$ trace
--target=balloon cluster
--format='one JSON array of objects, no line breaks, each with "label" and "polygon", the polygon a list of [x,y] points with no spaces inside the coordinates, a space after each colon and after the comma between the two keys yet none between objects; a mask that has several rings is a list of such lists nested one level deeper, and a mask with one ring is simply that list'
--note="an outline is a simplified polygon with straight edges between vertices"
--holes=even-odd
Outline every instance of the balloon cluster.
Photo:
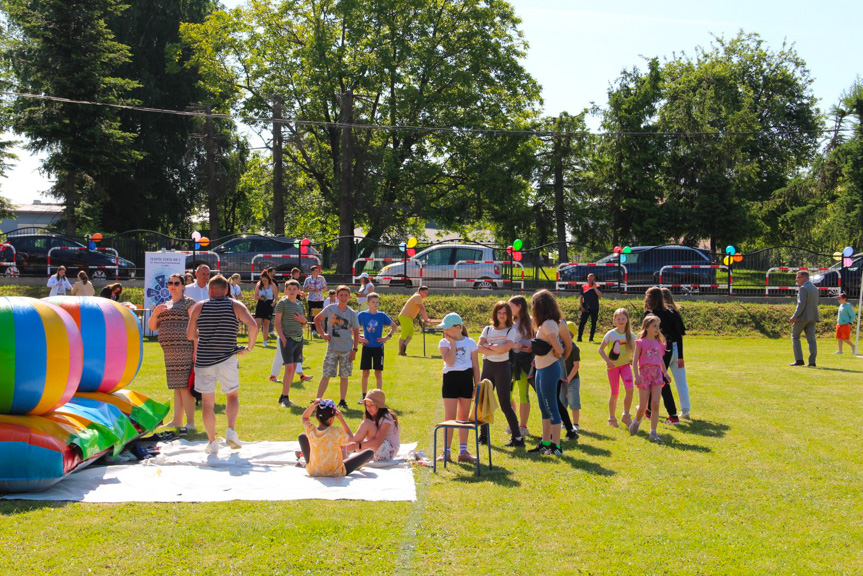
[{"label": "balloon cluster", "polygon": [[311,241],[307,238],[302,238],[304,239],[294,241],[294,247],[299,249],[300,253],[304,255],[308,253],[311,245]]},{"label": "balloon cluster", "polygon": [[194,249],[199,250],[202,248],[207,248],[210,242],[209,238],[202,236],[199,231],[194,231],[191,236],[192,240],[195,242]]},{"label": "balloon cluster", "polygon": [[511,256],[514,261],[520,262],[524,256],[522,254],[523,242],[521,239],[516,239],[511,246],[506,247],[506,253]]},{"label": "balloon cluster", "polygon": [[842,261],[842,267],[850,267],[853,263],[854,248],[850,246],[846,246],[841,253],[836,251],[833,255],[834,260],[838,261]]},{"label": "balloon cluster", "polygon": [[728,245],[725,250],[726,255],[723,259],[723,265],[729,266],[735,263],[740,263],[743,259],[743,254],[738,254],[736,248],[732,245]]},{"label": "balloon cluster", "polygon": [[627,262],[627,255],[632,253],[632,248],[629,246],[621,247],[616,245],[613,252],[619,256],[619,261],[621,264]]},{"label": "balloon cluster", "polygon": [[407,242],[403,242],[399,244],[399,250],[404,253],[409,257],[414,257],[416,254],[416,246],[418,245],[418,241],[416,237],[411,237]]},{"label": "balloon cluster", "polygon": [[97,243],[101,241],[103,237],[101,233],[94,233],[90,238],[88,245],[88,249],[92,251],[96,250]]}]

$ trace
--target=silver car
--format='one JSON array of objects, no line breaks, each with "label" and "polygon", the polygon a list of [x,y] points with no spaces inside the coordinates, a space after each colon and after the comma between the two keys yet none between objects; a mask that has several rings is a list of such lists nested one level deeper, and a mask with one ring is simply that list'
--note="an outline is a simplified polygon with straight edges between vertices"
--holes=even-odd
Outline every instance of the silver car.
[{"label": "silver car", "polygon": [[300,250],[296,247],[294,238],[270,237],[252,234],[236,237],[211,249],[218,257],[218,266],[216,262],[216,256],[209,254],[199,254],[187,257],[186,265],[187,269],[194,269],[201,263],[209,265],[211,268],[220,267],[221,273],[229,276],[238,272],[245,281],[251,278],[253,259],[255,279],[259,276],[261,271],[271,266],[276,268],[276,277],[281,278],[290,275],[290,270],[294,267],[300,268],[303,277],[309,273],[312,265],[319,264],[320,254],[310,246],[307,256],[301,257]]},{"label": "silver car", "polygon": [[492,289],[503,285],[505,266],[499,263],[501,250],[479,245],[442,244],[426,248],[407,261],[407,271],[404,262],[394,263],[386,266],[379,271],[375,281],[377,286],[418,286],[422,284],[432,287],[453,288],[455,271],[456,287],[471,287],[481,289]]}]

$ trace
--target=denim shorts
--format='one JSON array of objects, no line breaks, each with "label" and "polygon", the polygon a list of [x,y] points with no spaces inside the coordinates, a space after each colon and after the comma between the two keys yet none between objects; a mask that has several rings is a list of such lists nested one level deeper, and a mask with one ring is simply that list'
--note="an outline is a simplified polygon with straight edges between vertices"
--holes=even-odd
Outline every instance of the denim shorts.
[{"label": "denim shorts", "polygon": [[566,384],[561,384],[559,392],[559,398],[561,403],[568,406],[571,410],[581,410],[580,387],[580,377],[575,377]]}]

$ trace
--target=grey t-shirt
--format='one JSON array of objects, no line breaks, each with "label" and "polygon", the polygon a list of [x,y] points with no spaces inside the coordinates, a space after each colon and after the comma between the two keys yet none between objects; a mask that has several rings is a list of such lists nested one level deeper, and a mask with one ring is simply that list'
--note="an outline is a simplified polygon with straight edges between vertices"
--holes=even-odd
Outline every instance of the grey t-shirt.
[{"label": "grey t-shirt", "polygon": [[339,309],[338,305],[328,305],[320,312],[323,316],[327,332],[332,338],[328,346],[328,351],[337,352],[350,352],[353,347],[353,335],[352,330],[359,329],[358,313],[349,307],[343,311]]},{"label": "grey t-shirt", "polygon": [[303,331],[303,325],[294,319],[294,314],[297,313],[303,316],[306,314],[302,303],[297,300],[292,303],[286,296],[277,303],[274,314],[282,314],[281,320],[281,324],[283,332],[287,338],[291,338],[297,342],[302,341]]}]

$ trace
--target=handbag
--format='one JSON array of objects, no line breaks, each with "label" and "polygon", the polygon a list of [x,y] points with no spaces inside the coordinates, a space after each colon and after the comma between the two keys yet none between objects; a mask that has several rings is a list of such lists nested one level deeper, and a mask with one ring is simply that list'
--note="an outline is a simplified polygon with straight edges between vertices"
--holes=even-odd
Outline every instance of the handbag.
[{"label": "handbag", "polygon": [[544,356],[551,352],[553,348],[551,344],[544,340],[539,338],[534,338],[531,342],[532,353],[533,352],[535,356]]}]

